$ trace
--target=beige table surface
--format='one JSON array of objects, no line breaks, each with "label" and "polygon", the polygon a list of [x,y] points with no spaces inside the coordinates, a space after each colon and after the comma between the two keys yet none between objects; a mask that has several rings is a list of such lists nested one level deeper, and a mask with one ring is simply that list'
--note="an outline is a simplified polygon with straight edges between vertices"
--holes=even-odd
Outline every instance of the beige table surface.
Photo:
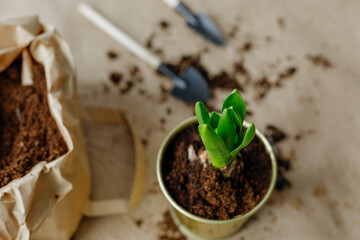
[{"label": "beige table surface", "polygon": [[[292,153],[293,170],[286,174],[293,184],[290,189],[273,195],[272,202],[257,214],[257,218],[232,239],[360,239],[360,112],[360,0],[257,0],[201,0],[185,1],[195,9],[201,9],[214,17],[226,34],[236,25],[240,31],[229,41],[238,48],[248,41],[253,42],[253,48],[250,52],[233,55],[204,41],[186,27],[183,20],[159,0],[90,0],[91,3],[137,40],[144,44],[152,33],[156,33],[153,43],[155,47],[163,49],[163,58],[167,61],[173,61],[185,54],[196,54],[206,47],[211,51],[203,54],[204,63],[213,73],[231,68],[234,61],[243,60],[253,79],[258,79],[265,74],[271,79],[288,66],[295,66],[298,72],[290,79],[285,81],[282,88],[272,89],[262,101],[255,100],[253,83],[247,86],[244,95],[253,114],[248,120],[254,121],[259,129],[263,129],[268,124],[276,124],[286,131],[291,138],[281,145],[287,155]],[[159,230],[157,225],[168,206],[157,185],[155,174],[155,158],[161,141],[171,128],[193,113],[193,107],[171,97],[160,104],[160,84],[166,81],[127,51],[82,18],[75,10],[79,0],[0,0],[0,13],[2,17],[27,14],[40,14],[41,21],[56,25],[59,32],[67,39],[73,50],[77,63],[79,94],[80,102],[85,105],[104,106],[125,110],[134,121],[142,138],[147,139],[148,173],[144,200],[127,215],[88,219],[82,222],[75,239],[158,239]],[[123,72],[128,77],[128,68],[133,65],[138,66],[144,79],[143,84],[136,84],[128,94],[119,94],[119,86],[112,85],[108,76],[111,71]],[[307,58],[307,54],[322,54],[332,62],[333,67],[325,69],[311,63]],[[217,90],[211,102],[218,107],[226,92]],[[124,144],[128,148],[116,153],[121,157],[131,159],[131,146]],[[120,57],[114,61],[107,59],[106,52],[111,49],[119,53]],[[163,18],[171,24],[167,31],[162,31],[158,24]],[[111,88],[109,94],[104,94],[104,83]],[[303,132],[303,137],[298,141],[294,141],[294,136]],[[147,97],[138,94],[140,89],[146,89]],[[140,228],[135,223],[137,219],[144,220]],[[173,110],[170,116],[166,112],[169,107]],[[127,182],[114,182],[115,187]],[[279,18],[283,19],[283,27],[279,26]],[[165,125],[160,122],[161,117],[166,120]]]}]

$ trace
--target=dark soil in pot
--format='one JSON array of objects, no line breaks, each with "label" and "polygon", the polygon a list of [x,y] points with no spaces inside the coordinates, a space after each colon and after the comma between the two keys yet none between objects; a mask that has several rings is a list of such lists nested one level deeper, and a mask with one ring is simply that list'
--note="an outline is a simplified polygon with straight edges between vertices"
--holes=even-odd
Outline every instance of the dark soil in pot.
[{"label": "dark soil in pot", "polygon": [[38,163],[42,161],[50,162],[65,154],[68,150],[67,146],[54,120],[51,115],[48,105],[46,82],[43,66],[35,63],[33,67],[33,78],[34,84],[31,86],[22,86],[21,81],[21,72],[22,62],[19,57],[7,70],[0,73],[0,187],[4,186],[14,179],[22,177],[26,174]]},{"label": "dark soil in pot", "polygon": [[[169,144],[164,156],[162,170],[166,187],[170,194],[177,203],[188,211],[198,216],[209,219],[221,220],[230,219],[248,212],[256,206],[266,194],[270,184],[272,171],[271,168],[271,159],[267,154],[264,146],[260,140],[255,137],[253,141],[245,148],[241,152],[237,158],[237,163],[234,170],[229,178],[223,177],[222,173],[211,165],[210,162],[204,162],[198,157],[205,149],[198,133],[197,125],[193,125],[179,133]],[[191,144],[197,156],[194,160],[189,160],[188,149]]]}]

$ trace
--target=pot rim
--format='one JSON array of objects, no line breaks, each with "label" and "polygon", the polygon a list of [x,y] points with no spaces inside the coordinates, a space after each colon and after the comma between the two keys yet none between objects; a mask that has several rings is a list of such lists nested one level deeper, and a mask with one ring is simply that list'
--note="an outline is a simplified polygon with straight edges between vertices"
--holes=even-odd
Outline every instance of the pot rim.
[{"label": "pot rim", "polygon": [[[197,120],[196,115],[183,121],[173,128],[171,132],[165,138],[161,145],[157,156],[156,169],[158,182],[162,191],[166,198],[174,208],[186,216],[194,220],[205,223],[212,224],[221,224],[230,223],[245,219],[253,215],[263,206],[270,196],[275,186],[277,175],[277,165],[275,156],[272,148],[270,144],[264,135],[256,128],[256,135],[261,141],[263,143],[266,150],[271,159],[272,173],[271,181],[267,192],[261,201],[252,209],[248,212],[242,215],[235,217],[231,219],[224,220],[220,220],[208,219],[200,217],[191,213],[182,207],[175,201],[167,190],[165,184],[163,180],[162,167],[162,162],[165,151],[168,145],[175,136],[185,128],[195,123]],[[251,125],[248,122],[244,121],[243,125],[247,128]]]}]

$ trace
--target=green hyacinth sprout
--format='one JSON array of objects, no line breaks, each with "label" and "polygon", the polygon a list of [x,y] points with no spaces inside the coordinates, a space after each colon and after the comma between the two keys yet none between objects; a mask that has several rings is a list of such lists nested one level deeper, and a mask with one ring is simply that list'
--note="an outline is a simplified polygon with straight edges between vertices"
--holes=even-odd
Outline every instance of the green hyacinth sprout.
[{"label": "green hyacinth sprout", "polygon": [[200,136],[207,150],[212,165],[216,168],[220,169],[231,165],[231,164],[240,151],[251,142],[255,135],[255,125],[252,123],[246,131],[242,132],[242,127],[246,112],[246,106],[244,101],[238,90],[235,89],[223,102],[221,115],[215,112],[209,114],[205,106],[202,102],[197,102],[195,106],[195,111],[199,124],[198,128]]}]

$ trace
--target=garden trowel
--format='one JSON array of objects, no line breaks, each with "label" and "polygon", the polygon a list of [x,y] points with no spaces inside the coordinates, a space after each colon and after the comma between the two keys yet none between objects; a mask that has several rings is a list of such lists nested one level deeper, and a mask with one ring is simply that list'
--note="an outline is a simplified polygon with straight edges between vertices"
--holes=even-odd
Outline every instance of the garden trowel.
[{"label": "garden trowel", "polygon": [[202,101],[206,102],[209,98],[209,88],[206,80],[200,72],[192,66],[188,66],[184,72],[180,74],[174,72],[155,55],[139,44],[96,11],[90,6],[87,4],[83,3],[79,5],[79,12],[86,18],[115,40],[120,43],[133,53],[138,57],[146,62],[155,69],[165,75],[173,81],[173,86],[169,93],[172,95],[187,102],[191,102]]},{"label": "garden trowel", "polygon": [[162,0],[166,3],[172,8],[182,15],[186,20],[188,25],[194,30],[201,35],[207,40],[212,42],[217,45],[225,47],[228,51],[233,51],[233,47],[227,43],[222,33],[218,27],[210,17],[205,14],[200,12],[194,13],[183,3],[179,0]]}]

